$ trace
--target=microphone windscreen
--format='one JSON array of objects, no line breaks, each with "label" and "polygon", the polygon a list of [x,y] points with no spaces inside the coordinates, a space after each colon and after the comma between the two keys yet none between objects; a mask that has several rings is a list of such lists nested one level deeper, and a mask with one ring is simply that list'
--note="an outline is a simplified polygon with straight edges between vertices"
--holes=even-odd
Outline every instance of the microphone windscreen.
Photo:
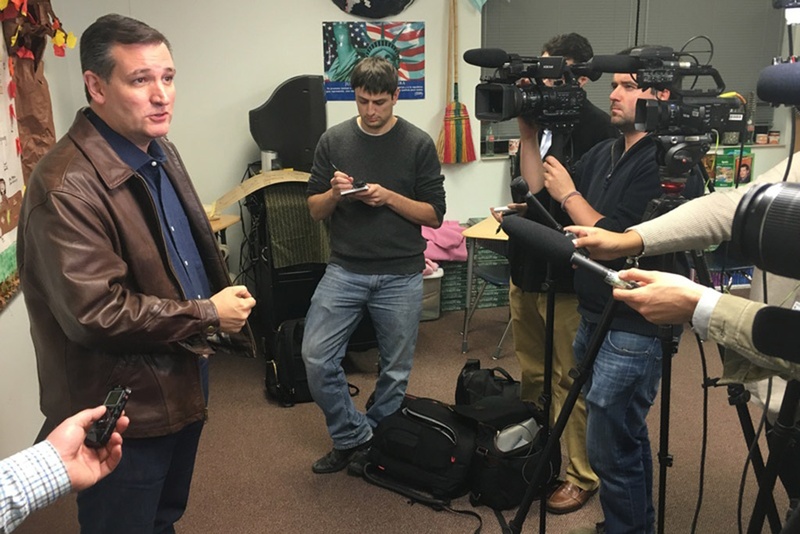
[{"label": "microphone windscreen", "polygon": [[632,73],[637,71],[642,65],[642,61],[632,56],[616,54],[617,55],[597,55],[592,57],[587,64],[588,68],[596,72],[619,73]]},{"label": "microphone windscreen", "polygon": [[463,57],[464,61],[472,65],[489,68],[499,68],[509,61],[509,54],[502,49],[490,48],[478,48],[468,50],[464,52]]},{"label": "microphone windscreen", "polygon": [[530,220],[520,217],[504,217],[501,225],[505,233],[516,240],[527,250],[554,264],[569,264],[575,249],[572,240],[560,232]]},{"label": "microphone windscreen", "polygon": [[753,324],[753,344],[758,351],[768,355],[782,358],[795,363],[800,363],[800,311],[783,308],[769,306],[757,311]]},{"label": "microphone windscreen", "polygon": [[[511,181],[510,186],[512,193],[512,195],[516,201],[517,198],[522,199],[526,196],[529,191],[529,187],[522,176],[518,176]],[[519,200],[521,202],[525,200]]]},{"label": "microphone windscreen", "polygon": [[764,68],[760,74],[757,83],[757,94],[760,99],[773,104],[800,105],[800,63],[781,63]]}]

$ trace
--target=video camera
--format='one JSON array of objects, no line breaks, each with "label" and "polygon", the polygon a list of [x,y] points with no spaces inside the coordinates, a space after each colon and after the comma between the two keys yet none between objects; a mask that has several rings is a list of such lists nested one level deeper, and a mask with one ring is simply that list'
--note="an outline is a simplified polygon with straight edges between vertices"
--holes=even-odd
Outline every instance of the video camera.
[{"label": "video camera", "polygon": [[[527,57],[507,53],[501,49],[482,48],[465,51],[463,58],[467,63],[477,66],[496,69],[494,75],[476,86],[475,106],[477,119],[498,122],[521,116],[530,117],[538,123],[551,129],[570,128],[576,124],[587,95],[578,82],[579,76],[588,76],[593,79],[599,78],[582,65],[567,65],[565,58],[557,56],[547,57]],[[531,80],[529,85],[518,84],[518,80]],[[549,86],[543,81],[547,79],[558,81]]]},{"label": "video camera", "polygon": [[[726,87],[718,71],[709,65],[698,65],[695,60],[688,61],[674,52],[672,48],[663,46],[648,46],[634,49],[627,55],[594,56],[585,66],[595,72],[630,73],[641,89],[670,90],[670,100],[657,100],[641,99],[637,102],[635,120],[636,130],[651,132],[659,142],[658,162],[669,176],[681,176],[689,171],[711,147],[715,140],[714,135],[732,131],[744,132],[745,124],[743,103],[736,97],[720,97]],[[698,84],[710,86],[702,90],[694,88]],[[689,80],[693,80],[690,89],[683,86]]]},{"label": "video camera", "polygon": [[[585,67],[598,72],[631,73],[641,89],[670,90],[672,98],[668,101],[652,100],[638,100],[636,114],[636,126],[638,130],[661,134],[678,133],[686,135],[707,133],[713,131],[735,131],[744,125],[741,100],[733,97],[719,97],[725,91],[725,85],[718,71],[710,65],[698,65],[692,61],[685,61],[668,46],[649,46],[632,49],[629,55],[594,56]],[[694,89],[694,84],[703,79],[714,83],[709,89]],[[693,88],[684,88],[682,84],[694,77]]]}]

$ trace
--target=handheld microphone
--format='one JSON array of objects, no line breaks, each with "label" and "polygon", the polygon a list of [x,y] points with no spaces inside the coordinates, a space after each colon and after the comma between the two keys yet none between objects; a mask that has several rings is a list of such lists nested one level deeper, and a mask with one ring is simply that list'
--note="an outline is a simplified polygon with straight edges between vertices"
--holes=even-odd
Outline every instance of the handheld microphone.
[{"label": "handheld microphone", "polygon": [[562,233],[564,229],[535,196],[531,193],[527,184],[522,176],[518,176],[511,181],[512,196],[518,198],[522,197],[527,205],[528,209],[533,211],[535,220]]},{"label": "handheld microphone", "polygon": [[757,94],[760,99],[775,105],[800,105],[800,63],[782,63],[769,66],[762,70],[758,78],[757,85]]},{"label": "handheld microphone", "polygon": [[800,311],[772,306],[768,306],[758,311],[755,316],[752,328],[753,344],[758,351],[768,355],[778,357],[796,363],[800,363],[800,315]]},{"label": "handheld microphone", "polygon": [[513,217],[503,219],[501,227],[509,236],[519,240],[527,249],[541,256],[554,264],[570,263],[578,267],[587,269],[599,275],[609,286],[626,289],[632,289],[638,287],[635,283],[621,280],[617,272],[581,255],[575,248],[570,238],[555,230],[523,218]]}]

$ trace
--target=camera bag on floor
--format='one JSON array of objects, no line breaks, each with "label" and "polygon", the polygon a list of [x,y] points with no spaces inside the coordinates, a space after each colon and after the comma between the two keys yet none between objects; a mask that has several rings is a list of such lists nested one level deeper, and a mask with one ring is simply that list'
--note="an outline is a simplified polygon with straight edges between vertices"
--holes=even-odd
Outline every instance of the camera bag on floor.
[{"label": "camera bag on floor", "polygon": [[304,318],[284,320],[279,326],[273,341],[272,359],[267,360],[265,384],[268,395],[286,407],[290,407],[297,403],[309,402],[313,400],[310,393],[307,380],[305,367],[301,352],[305,320]]},{"label": "camera bag on floor", "polygon": [[480,522],[474,534],[479,534],[482,528],[482,519],[479,514],[469,510],[459,510],[451,507],[451,499],[465,495],[469,490],[469,477],[475,444],[474,425],[454,413],[452,407],[437,400],[415,397],[407,394],[400,409],[382,420],[375,429],[367,463],[363,475],[366,481],[405,496],[412,503],[420,503],[439,511],[443,510],[474,517]]},{"label": "camera bag on floor", "polygon": [[520,399],[520,383],[516,380],[504,369],[499,367],[481,369],[479,359],[468,359],[459,374],[456,386],[455,401],[456,405],[467,405],[488,396],[500,396],[512,399]]},{"label": "camera bag on floor", "polygon": [[[541,454],[548,436],[540,431],[545,415],[532,403],[500,396],[482,398],[471,405],[456,406],[454,411],[474,422],[476,429],[476,450],[471,473],[470,501],[474,506],[485,505],[497,511],[510,509],[519,505],[530,484],[532,476],[541,458]],[[561,458],[559,454],[549,462],[549,468],[545,470],[546,479],[540,487],[547,488],[557,477],[560,471]]]},{"label": "camera bag on floor", "polygon": [[475,446],[475,427],[457,415],[449,405],[433,399],[407,397],[401,409],[383,419],[375,429],[369,455],[369,463],[373,464],[385,475],[399,482],[429,493],[435,497],[447,499],[463,496],[469,491],[469,474]]}]

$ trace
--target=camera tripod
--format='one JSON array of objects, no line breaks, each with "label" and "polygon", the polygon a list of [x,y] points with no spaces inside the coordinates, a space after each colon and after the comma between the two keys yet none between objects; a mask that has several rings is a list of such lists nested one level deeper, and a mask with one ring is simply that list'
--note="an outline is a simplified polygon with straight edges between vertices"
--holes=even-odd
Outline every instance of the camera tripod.
[{"label": "camera tripod", "polygon": [[[544,346],[543,357],[542,392],[539,398],[543,413],[547,414],[540,430],[545,435],[550,435],[550,413],[552,408],[553,392],[552,393],[555,313],[556,301],[556,283],[554,279],[554,265],[548,260],[544,279],[541,288],[546,297],[544,324]],[[526,217],[563,233],[563,227],[555,218],[557,203],[550,197],[547,208],[529,192],[527,186],[521,176],[512,180],[512,191],[515,203],[523,200],[528,206]],[[547,152],[566,165],[564,158],[564,148],[573,125],[563,124],[552,128],[552,144]],[[527,498],[533,500],[537,491],[541,491],[540,500],[539,532],[544,533],[546,529],[546,506],[547,496],[546,485],[548,481],[546,476],[540,484],[532,484],[533,488]],[[508,532],[509,526],[501,514],[495,513],[504,532]],[[553,447],[560,453],[560,432]],[[543,456],[541,463],[550,465],[551,455]],[[531,481],[539,480],[536,473]],[[512,177],[515,170],[512,162]]]},{"label": "camera tripod", "polygon": [[[800,399],[800,384],[795,379],[788,382],[778,419],[773,429],[774,439],[766,466],[757,441],[752,420],[746,406],[750,395],[741,384],[728,384],[727,389],[729,404],[735,406],[746,444],[750,449],[750,459],[759,489],[758,495],[748,527],[748,534],[756,534],[761,532],[765,516],[772,532],[794,532],[791,521],[785,525],[785,529],[781,531],[781,520],[772,493],[778,473],[778,463],[782,457],[792,438],[796,436],[796,429],[794,423],[794,413]],[[713,287],[709,270],[705,257],[701,251],[694,251],[694,262],[699,282],[708,287]],[[800,514],[795,514],[794,523],[800,528]],[[724,346],[718,345],[720,356],[723,357],[725,350]]]}]

